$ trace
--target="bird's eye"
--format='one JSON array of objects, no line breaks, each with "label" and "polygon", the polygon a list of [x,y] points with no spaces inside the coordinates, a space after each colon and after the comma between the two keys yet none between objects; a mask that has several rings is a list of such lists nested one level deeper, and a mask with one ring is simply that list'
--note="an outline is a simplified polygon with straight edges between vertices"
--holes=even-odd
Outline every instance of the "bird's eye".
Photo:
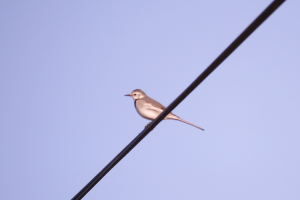
[{"label": "bird's eye", "polygon": [[136,96],[136,94],[133,95]]}]

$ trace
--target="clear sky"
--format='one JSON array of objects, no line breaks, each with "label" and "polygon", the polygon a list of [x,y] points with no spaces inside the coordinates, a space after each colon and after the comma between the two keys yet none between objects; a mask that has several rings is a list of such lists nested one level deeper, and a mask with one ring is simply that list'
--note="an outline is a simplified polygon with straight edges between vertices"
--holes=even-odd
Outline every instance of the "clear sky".
[{"label": "clear sky", "polygon": [[[52,200],[70,199],[81,189],[139,133],[149,121],[140,117],[135,110],[133,100],[125,95],[136,89],[140,89],[167,107],[271,2],[266,0],[155,1],[15,1],[1,0],[0,5],[0,67],[0,183],[1,188],[0,199],[25,199]],[[269,18],[187,98],[173,112],[178,116],[205,129],[204,132],[186,124],[171,120],[163,121],[86,195],[86,200],[103,199],[115,200],[124,199],[138,200],[171,199],[240,200],[287,200],[300,199],[300,59],[300,1],[291,0],[286,2]]]}]

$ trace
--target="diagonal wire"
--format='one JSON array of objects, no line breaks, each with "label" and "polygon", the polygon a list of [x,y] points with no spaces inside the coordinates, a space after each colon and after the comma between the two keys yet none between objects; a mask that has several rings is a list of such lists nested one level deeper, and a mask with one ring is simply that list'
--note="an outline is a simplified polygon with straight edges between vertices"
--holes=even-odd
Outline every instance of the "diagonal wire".
[{"label": "diagonal wire", "polygon": [[161,114],[130,143],[109,163],[81,190],[71,199],[74,200],[78,200],[83,198],[103,177],[124,157],[159,123],[179,104],[211,73],[240,45],[247,37],[275,11],[285,0],[275,0],[245,29],[218,57],[217,57],[198,78],[172,102]]}]

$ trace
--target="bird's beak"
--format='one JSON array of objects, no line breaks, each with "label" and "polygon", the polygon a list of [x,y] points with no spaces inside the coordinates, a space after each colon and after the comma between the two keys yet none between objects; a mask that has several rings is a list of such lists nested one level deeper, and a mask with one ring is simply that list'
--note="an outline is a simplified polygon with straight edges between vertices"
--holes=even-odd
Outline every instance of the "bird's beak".
[{"label": "bird's beak", "polygon": [[123,95],[126,96],[132,96],[129,94],[125,94],[127,95]]}]

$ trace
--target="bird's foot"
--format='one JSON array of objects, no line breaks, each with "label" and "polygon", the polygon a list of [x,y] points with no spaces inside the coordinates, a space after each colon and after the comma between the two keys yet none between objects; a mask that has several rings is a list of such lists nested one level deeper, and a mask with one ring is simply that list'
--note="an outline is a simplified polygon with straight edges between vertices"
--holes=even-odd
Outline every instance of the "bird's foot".
[{"label": "bird's foot", "polygon": [[148,123],[145,127],[145,129],[152,123],[151,121],[150,123]]}]

